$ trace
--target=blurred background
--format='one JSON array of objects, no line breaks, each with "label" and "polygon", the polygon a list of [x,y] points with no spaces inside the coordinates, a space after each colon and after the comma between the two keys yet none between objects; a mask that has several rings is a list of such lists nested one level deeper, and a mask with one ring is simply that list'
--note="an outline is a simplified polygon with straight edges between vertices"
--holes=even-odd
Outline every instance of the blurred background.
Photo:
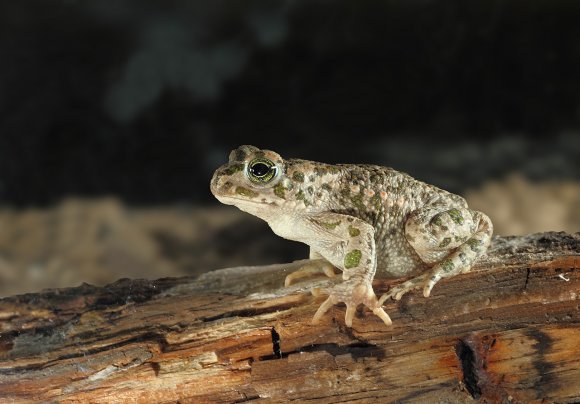
[{"label": "blurred background", "polygon": [[193,275],[222,267],[286,262],[306,257],[307,247],[278,238],[260,220],[218,203],[208,191],[212,170],[225,162],[229,151],[243,143],[278,151],[283,157],[296,157],[332,163],[371,163],[390,166],[466,197],[472,207],[488,212],[495,224],[496,234],[507,235],[553,230],[580,231],[580,3],[576,0],[516,1],[486,0],[466,2],[461,0],[341,1],[301,0],[286,1],[192,0],[126,1],[53,0],[0,2],[0,296],[88,283],[101,285],[123,277],[140,278]]}]

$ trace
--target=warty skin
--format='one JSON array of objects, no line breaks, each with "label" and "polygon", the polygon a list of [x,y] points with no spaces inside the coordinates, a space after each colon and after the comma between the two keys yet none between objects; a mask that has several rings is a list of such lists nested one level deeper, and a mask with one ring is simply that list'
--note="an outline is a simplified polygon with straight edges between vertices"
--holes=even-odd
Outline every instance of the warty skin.
[{"label": "warty skin", "polygon": [[[389,326],[392,321],[381,305],[388,298],[400,299],[402,295],[414,289],[422,288],[425,297],[429,296],[434,285],[441,279],[469,271],[477,258],[484,254],[490,243],[493,227],[490,219],[483,213],[470,210],[462,197],[417,180],[393,169],[374,165],[345,164],[333,165],[297,159],[284,159],[275,152],[245,145],[231,151],[228,163],[216,170],[211,181],[210,189],[220,202],[237,207],[266,221],[277,236],[309,244],[311,262],[286,278],[286,286],[298,279],[321,272],[333,277],[335,267],[342,272],[343,282],[319,292],[329,295],[313,317],[314,324],[336,303],[344,302],[346,306],[345,323],[351,327],[357,306],[364,303]],[[379,278],[396,278],[414,276],[410,280],[394,287],[378,300],[372,288],[372,281],[375,275]]]}]

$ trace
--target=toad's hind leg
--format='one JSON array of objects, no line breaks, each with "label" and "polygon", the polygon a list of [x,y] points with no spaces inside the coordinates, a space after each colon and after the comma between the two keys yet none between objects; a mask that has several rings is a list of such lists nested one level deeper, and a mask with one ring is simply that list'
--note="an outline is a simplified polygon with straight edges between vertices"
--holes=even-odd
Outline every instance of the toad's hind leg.
[{"label": "toad's hind leg", "polygon": [[423,286],[423,295],[428,298],[433,287],[440,279],[453,276],[463,272],[468,272],[477,258],[484,254],[491,241],[493,226],[490,220],[485,214],[462,207],[443,210],[437,207],[430,207],[412,213],[406,223],[405,230],[407,239],[424,262],[433,265]]},{"label": "toad's hind leg", "polygon": [[432,267],[428,272],[397,286],[381,297],[380,302],[384,302],[388,297],[394,297],[398,300],[406,292],[423,287],[423,296],[428,297],[433,287],[440,279],[453,276],[463,272],[468,272],[477,258],[484,254],[490,243],[493,230],[493,226],[490,220],[485,214],[462,207],[450,209],[436,206],[421,209],[414,212],[409,216],[405,225],[405,234],[408,241],[423,261]]},{"label": "toad's hind leg", "polygon": [[491,242],[491,238],[493,231],[493,225],[489,217],[481,212],[466,210],[474,225],[475,231],[461,244],[442,260],[436,263],[432,268],[429,274],[429,277],[424,286],[423,291],[424,296],[428,297],[433,287],[440,279],[453,276],[462,273],[470,272],[472,266],[479,257],[485,253]]}]

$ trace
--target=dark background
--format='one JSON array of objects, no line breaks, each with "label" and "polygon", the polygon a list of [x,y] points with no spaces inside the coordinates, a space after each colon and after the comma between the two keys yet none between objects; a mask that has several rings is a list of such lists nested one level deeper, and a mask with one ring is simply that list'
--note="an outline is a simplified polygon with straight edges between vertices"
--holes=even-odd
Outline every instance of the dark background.
[{"label": "dark background", "polygon": [[116,195],[131,204],[146,205],[177,202],[214,203],[207,188],[212,171],[226,160],[228,150],[245,143],[275,150],[286,156],[330,162],[362,162],[389,165],[456,192],[517,170],[532,180],[579,178],[580,134],[580,2],[570,1],[253,1],[55,1],[1,1],[0,8],[0,203],[18,207],[50,205],[69,195],[91,196]]},{"label": "dark background", "polygon": [[579,231],[580,223],[580,1],[430,0],[370,1],[111,0],[0,0],[0,296],[87,283],[102,285],[122,277],[135,278],[194,275],[218,268],[288,262],[307,257],[307,246],[275,237],[265,222],[219,203],[209,193],[209,181],[214,170],[226,161],[229,151],[243,143],[271,149],[283,155],[332,163],[372,163],[390,166],[466,197],[471,208],[488,213],[499,235],[522,234],[552,230]]}]

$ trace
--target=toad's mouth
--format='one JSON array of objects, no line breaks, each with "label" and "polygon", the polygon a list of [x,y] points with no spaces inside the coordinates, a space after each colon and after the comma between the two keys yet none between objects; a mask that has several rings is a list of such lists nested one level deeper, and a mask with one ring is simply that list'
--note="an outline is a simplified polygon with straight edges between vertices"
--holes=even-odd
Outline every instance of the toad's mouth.
[{"label": "toad's mouth", "polygon": [[242,204],[261,205],[265,205],[276,206],[278,205],[273,201],[268,202],[265,198],[259,199],[261,200],[255,199],[251,199],[232,196],[218,195],[213,194],[217,200],[224,204],[236,206]]}]

